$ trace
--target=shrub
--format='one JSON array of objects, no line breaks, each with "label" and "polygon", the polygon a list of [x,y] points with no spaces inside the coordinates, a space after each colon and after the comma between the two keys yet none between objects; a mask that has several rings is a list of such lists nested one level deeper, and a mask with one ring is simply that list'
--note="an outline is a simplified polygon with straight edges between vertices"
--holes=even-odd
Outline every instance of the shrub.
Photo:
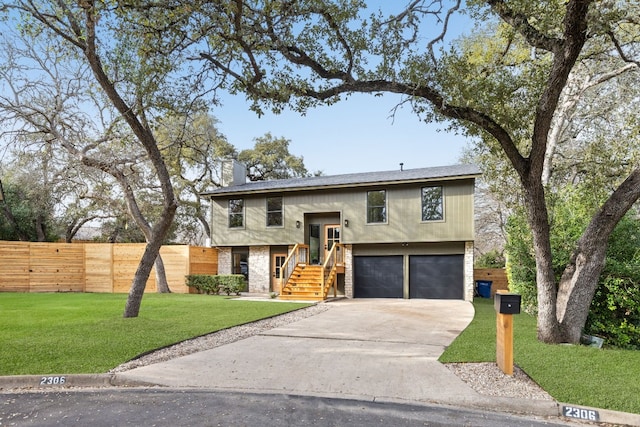
[{"label": "shrub", "polygon": [[621,220],[611,237],[607,253],[607,258],[600,282],[593,299],[585,328],[587,334],[600,336],[605,339],[607,344],[626,349],[640,350],[640,224],[637,219],[626,216]]},{"label": "shrub", "polygon": [[220,284],[217,275],[208,275],[196,274],[194,275],[187,275],[185,280],[187,286],[192,287],[196,289],[201,293],[210,294],[218,294],[220,290]]},{"label": "shrub", "polygon": [[235,274],[231,275],[223,275],[217,276],[220,282],[220,290],[228,295],[234,294],[235,295],[239,295],[241,291],[244,291],[246,287],[246,282],[245,277],[241,274]]},{"label": "shrub", "polygon": [[523,311],[533,315],[537,314],[536,265],[533,250],[532,238],[523,212],[510,216],[506,224],[507,232],[507,241],[505,247],[505,253],[507,254],[506,271],[508,279],[510,291],[521,295],[521,306]]},{"label": "shrub", "polygon": [[605,278],[598,288],[591,305],[588,319],[585,328],[585,332],[590,335],[596,335],[604,338],[607,345],[611,345],[621,348],[635,350],[640,350],[640,286],[628,278],[610,277]]},{"label": "shrub", "polygon": [[477,257],[475,261],[475,268],[505,268],[505,260],[503,254],[497,250],[492,250]]},{"label": "shrub", "polygon": [[231,275],[186,275],[186,285],[195,288],[201,293],[217,295],[221,292],[227,295],[239,295],[241,291],[246,291],[246,281],[243,275],[239,274],[235,274]]}]

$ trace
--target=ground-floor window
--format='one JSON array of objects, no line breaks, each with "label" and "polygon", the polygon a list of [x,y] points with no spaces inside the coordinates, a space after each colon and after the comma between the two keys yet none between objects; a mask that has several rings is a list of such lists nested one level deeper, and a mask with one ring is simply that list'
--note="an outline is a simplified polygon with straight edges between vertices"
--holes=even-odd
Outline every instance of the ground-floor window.
[{"label": "ground-floor window", "polygon": [[320,224],[309,224],[309,237],[310,259],[310,264],[320,264],[320,247],[321,243],[320,238]]},{"label": "ground-floor window", "polygon": [[248,260],[249,256],[249,248],[234,248],[232,252],[232,274],[243,274],[245,278],[248,282],[249,270]]}]

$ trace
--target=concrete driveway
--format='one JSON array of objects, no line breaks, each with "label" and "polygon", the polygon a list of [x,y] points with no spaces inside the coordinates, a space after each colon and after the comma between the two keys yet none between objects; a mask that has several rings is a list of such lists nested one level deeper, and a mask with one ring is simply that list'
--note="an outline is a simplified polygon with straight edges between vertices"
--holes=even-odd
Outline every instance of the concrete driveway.
[{"label": "concrete driveway", "polygon": [[418,300],[356,299],[330,302],[331,309],[311,317],[237,342],[187,356],[117,374],[115,379],[120,383],[145,383],[165,386],[308,395],[374,400],[467,403],[477,397],[477,393],[436,360],[444,350],[470,322],[473,316],[473,307],[469,302],[449,300]]}]

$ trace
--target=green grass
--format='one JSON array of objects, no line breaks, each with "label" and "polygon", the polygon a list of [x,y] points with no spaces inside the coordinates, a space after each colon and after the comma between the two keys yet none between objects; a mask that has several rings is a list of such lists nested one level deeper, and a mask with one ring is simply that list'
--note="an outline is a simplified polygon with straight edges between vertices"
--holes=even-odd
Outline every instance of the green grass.
[{"label": "green grass", "polygon": [[194,337],[229,327],[280,314],[307,306],[307,304],[242,301],[220,296],[177,294],[147,294],[143,297],[139,318],[122,318],[127,296],[122,294],[94,294],[56,293],[46,294],[0,293],[0,375],[98,373],[104,372],[143,353]]},{"label": "green grass", "polygon": [[[526,314],[514,315],[514,355],[515,363],[543,388],[557,400],[562,402],[613,410],[635,413],[640,413],[640,352],[630,350],[600,349],[583,346],[549,345],[539,342],[536,337],[536,318]],[[440,361],[444,363],[455,362],[495,362],[495,313],[491,299],[475,299],[474,304],[476,313],[472,322],[442,355]]]}]

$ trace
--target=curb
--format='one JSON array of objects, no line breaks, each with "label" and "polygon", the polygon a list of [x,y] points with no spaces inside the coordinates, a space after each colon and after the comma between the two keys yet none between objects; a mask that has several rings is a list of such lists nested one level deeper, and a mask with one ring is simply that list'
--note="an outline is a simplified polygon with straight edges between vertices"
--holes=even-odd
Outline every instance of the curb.
[{"label": "curb", "polygon": [[105,387],[112,386],[111,382],[112,378],[112,374],[73,374],[69,375],[59,374],[51,375],[26,375],[6,376],[0,377],[0,390],[15,389],[57,389],[75,387]]},{"label": "curb", "polygon": [[26,391],[35,390],[45,390],[58,391],[71,388],[102,388],[118,386],[143,387],[158,385],[141,382],[117,380],[115,374],[71,374],[69,375],[30,375],[0,376],[0,392],[16,390]]},{"label": "curb", "polygon": [[[628,426],[640,426],[640,414],[629,413],[617,411],[596,408],[576,405],[558,402],[558,416],[565,419],[591,422],[612,424]],[[572,416],[567,416],[568,411],[572,412]],[[591,419],[595,417],[596,419]]]},{"label": "curb", "polygon": [[490,410],[527,415],[527,414],[548,417],[558,417],[559,419],[592,423],[595,425],[599,423],[611,424],[623,426],[640,426],[640,414],[629,413],[584,406],[561,402],[553,401],[534,400],[500,397],[483,397],[482,401],[478,401],[472,405],[477,409]]},{"label": "curb", "polygon": [[[473,402],[430,402],[430,404],[437,404],[452,405],[483,410],[492,410],[516,414],[541,416],[546,417],[556,417],[567,420],[584,421],[591,423],[604,423],[628,426],[640,426],[640,414],[629,413],[576,405],[553,401],[518,399],[503,397],[491,397],[484,396]],[[60,375],[30,375],[0,376],[0,392],[40,390],[38,391],[59,391],[72,388],[141,387],[158,387],[158,384],[127,379],[115,374],[82,374]]]}]

